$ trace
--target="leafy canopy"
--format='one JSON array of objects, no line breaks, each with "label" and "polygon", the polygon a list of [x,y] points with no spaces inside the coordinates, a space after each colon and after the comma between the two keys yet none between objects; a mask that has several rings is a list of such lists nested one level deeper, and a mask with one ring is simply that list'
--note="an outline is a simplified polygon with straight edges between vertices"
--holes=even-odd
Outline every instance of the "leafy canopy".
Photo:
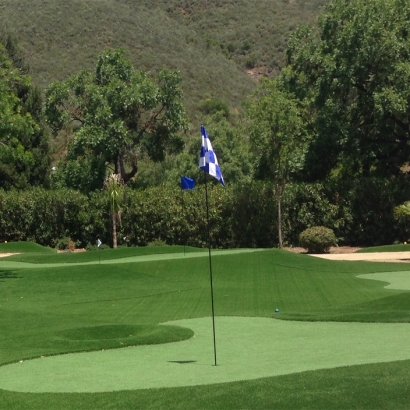
[{"label": "leafy canopy", "polygon": [[[167,70],[159,71],[155,82],[143,71],[136,71],[121,49],[105,50],[99,57],[95,72],[83,71],[65,81],[52,83],[46,92],[46,113],[48,122],[55,133],[70,126],[74,134],[68,148],[65,164],[61,164],[63,169],[62,176],[63,182],[76,188],[91,189],[102,188],[106,165],[110,165],[126,184],[137,174],[139,160],[145,155],[157,162],[163,160],[166,152],[176,152],[182,149],[183,143],[177,132],[187,128],[187,120],[182,103],[181,79],[178,73]],[[73,170],[78,172],[73,178]],[[86,173],[81,173],[82,168]]]},{"label": "leafy canopy", "polygon": [[332,0],[320,17],[317,31],[307,27],[300,28],[289,42],[288,61],[292,69],[287,72],[288,83],[299,98],[307,101],[312,109],[310,124],[317,137],[307,157],[306,172],[313,179],[325,178],[332,169],[342,164],[348,174],[368,175],[370,172],[387,175],[397,174],[404,162],[408,160],[410,151],[410,4],[407,0]]},{"label": "leafy canopy", "polygon": [[5,47],[0,44],[0,188],[10,189],[14,187],[20,189],[33,185],[41,185],[46,184],[49,169],[48,140],[42,125],[41,104],[41,97],[38,89],[32,87],[30,79],[22,68],[23,64],[18,60],[16,45],[9,37]]}]

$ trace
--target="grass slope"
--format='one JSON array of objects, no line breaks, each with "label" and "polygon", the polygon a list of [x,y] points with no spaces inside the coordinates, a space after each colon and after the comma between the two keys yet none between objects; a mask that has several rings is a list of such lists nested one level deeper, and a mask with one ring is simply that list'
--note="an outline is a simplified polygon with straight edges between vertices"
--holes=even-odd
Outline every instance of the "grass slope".
[{"label": "grass slope", "polygon": [[31,242],[9,242],[7,243],[0,243],[0,253],[43,253],[47,254],[47,258],[51,254],[57,252],[53,249]]},{"label": "grass slope", "polygon": [[[71,340],[60,335],[80,329],[104,326],[149,326],[172,320],[210,316],[209,279],[208,265],[203,257],[198,259],[170,260],[132,264],[77,266],[60,268],[8,270],[0,268],[0,363],[8,363],[27,358],[88,349],[85,340]],[[268,250],[255,253],[213,257],[215,303],[216,315],[225,315],[272,317],[276,307],[280,308],[280,318],[312,320],[409,322],[410,292],[384,289],[385,283],[379,281],[358,279],[355,275],[385,271],[395,272],[408,269],[406,264],[359,262],[336,262],[275,250]],[[296,374],[284,377],[189,388],[178,388],[94,394],[26,394],[0,391],[0,407],[9,409],[38,408],[229,408],[326,408],[333,399],[336,408],[383,408],[383,403],[391,403],[394,408],[406,408],[408,400],[404,392],[408,383],[409,362],[401,362]],[[108,348],[118,342],[117,338],[93,340],[92,349]],[[379,389],[380,377],[387,377],[385,385]]]},{"label": "grass slope", "polygon": [[383,252],[399,252],[410,251],[410,245],[408,244],[399,244],[395,245],[388,245],[371,247],[363,248],[357,251],[357,253],[362,253]]}]

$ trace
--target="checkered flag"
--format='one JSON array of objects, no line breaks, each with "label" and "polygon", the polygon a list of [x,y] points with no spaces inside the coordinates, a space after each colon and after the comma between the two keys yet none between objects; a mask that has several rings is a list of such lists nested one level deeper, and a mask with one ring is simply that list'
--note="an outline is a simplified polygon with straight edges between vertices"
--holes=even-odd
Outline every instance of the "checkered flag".
[{"label": "checkered flag", "polygon": [[225,185],[221,170],[218,164],[218,161],[210,140],[208,136],[204,126],[202,124],[201,129],[202,139],[202,143],[199,162],[199,168],[215,178],[225,187]]}]

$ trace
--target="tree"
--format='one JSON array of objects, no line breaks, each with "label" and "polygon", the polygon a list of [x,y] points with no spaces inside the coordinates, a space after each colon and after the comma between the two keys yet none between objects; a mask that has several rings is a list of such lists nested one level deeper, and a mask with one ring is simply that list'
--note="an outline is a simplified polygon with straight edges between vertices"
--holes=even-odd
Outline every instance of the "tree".
[{"label": "tree", "polygon": [[0,45],[0,187],[5,189],[16,188],[21,189],[26,188],[30,185],[47,185],[50,169],[50,162],[48,140],[44,127],[42,112],[42,103],[40,91],[31,85],[31,81],[23,69],[21,60],[16,57],[16,45],[9,39],[6,48]]},{"label": "tree", "polygon": [[309,125],[317,135],[306,157],[305,175],[311,179],[324,179],[334,168],[343,168],[350,175],[363,175],[376,174],[391,175],[398,174],[402,165],[408,161],[410,152],[410,4],[407,0],[331,0],[319,18],[317,29],[301,27],[289,41],[288,60],[291,69],[286,72],[286,80],[291,90],[295,92],[298,98],[307,102],[312,110]]},{"label": "tree", "polygon": [[[182,103],[181,79],[178,73],[167,70],[160,71],[155,82],[143,71],[136,71],[121,49],[105,50],[99,57],[95,72],[83,71],[62,82],[54,82],[46,91],[46,110],[47,120],[55,134],[64,129],[72,129],[73,137],[68,146],[66,162],[75,164],[82,162],[96,167],[95,173],[84,176],[95,179],[88,184],[93,187],[101,187],[105,176],[105,166],[112,165],[115,174],[119,175],[125,184],[137,175],[139,158],[146,155],[155,161],[163,161],[166,152],[180,151],[183,146],[182,139],[178,136],[178,132],[187,128],[187,120]],[[70,177],[66,175],[68,181]]]},{"label": "tree", "polygon": [[256,160],[256,176],[263,179],[270,179],[274,183],[278,209],[278,230],[279,246],[283,247],[282,228],[282,216],[281,205],[284,192],[293,172],[301,168],[303,163],[307,140],[303,124],[300,110],[293,96],[289,93],[283,90],[278,80],[270,80],[264,79],[248,107],[248,113],[250,121],[250,136]]}]

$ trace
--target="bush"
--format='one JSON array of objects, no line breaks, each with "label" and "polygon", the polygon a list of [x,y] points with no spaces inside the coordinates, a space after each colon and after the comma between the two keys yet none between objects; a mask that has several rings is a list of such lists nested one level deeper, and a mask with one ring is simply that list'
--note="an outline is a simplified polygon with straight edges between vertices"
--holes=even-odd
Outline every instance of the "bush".
[{"label": "bush", "polygon": [[336,238],[334,233],[332,229],[327,228],[323,226],[317,226],[306,229],[302,232],[299,237],[299,242],[302,247],[307,249],[309,253],[323,253],[328,251],[330,247],[336,245]]}]

